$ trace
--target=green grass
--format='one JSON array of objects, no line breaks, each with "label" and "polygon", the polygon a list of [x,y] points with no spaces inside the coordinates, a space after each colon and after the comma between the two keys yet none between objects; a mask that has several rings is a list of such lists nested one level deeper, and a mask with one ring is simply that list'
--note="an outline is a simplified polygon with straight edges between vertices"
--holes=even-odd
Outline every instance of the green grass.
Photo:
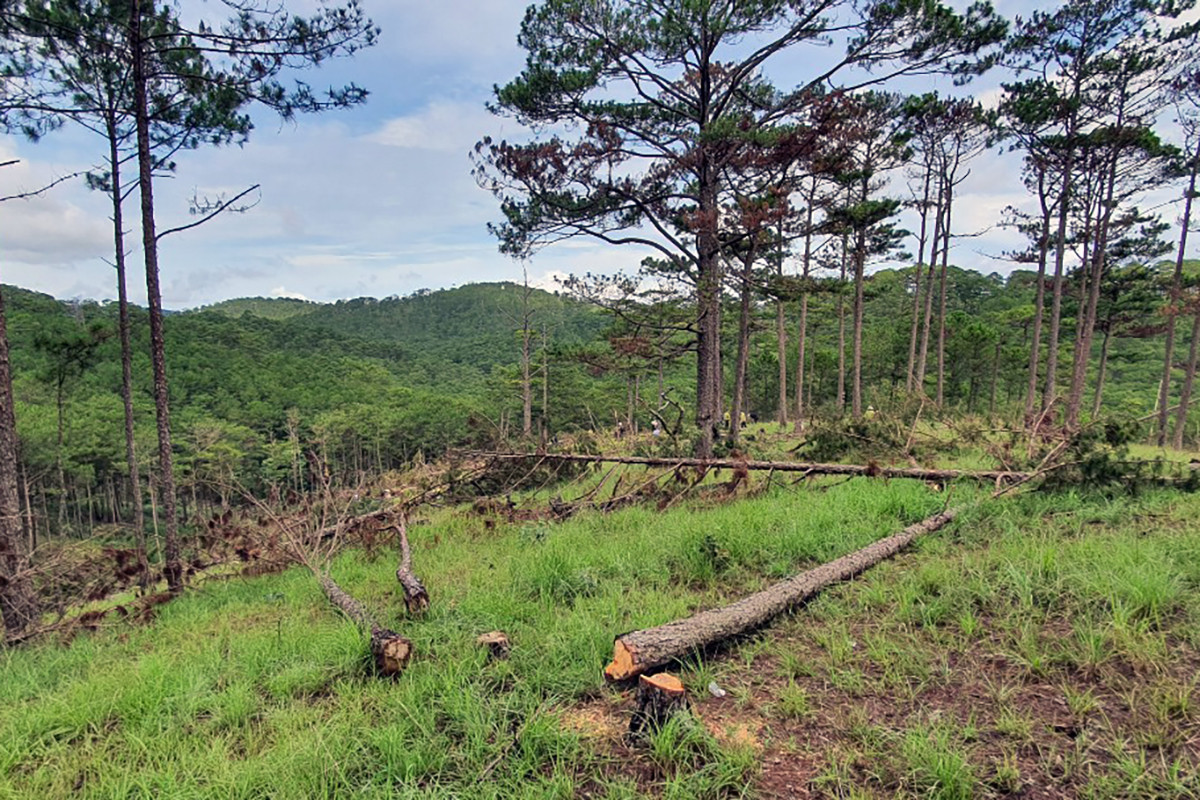
[{"label": "green grass", "polygon": [[[265,578],[211,582],[164,608],[153,626],[79,637],[66,647],[51,642],[4,653],[0,686],[0,796],[295,797],[420,793],[424,796],[569,796],[605,770],[606,756],[557,723],[554,710],[604,690],[601,673],[616,633],[669,620],[761,584],[764,576],[781,575],[861,546],[937,509],[942,500],[921,484],[899,483],[867,491],[855,482],[821,493],[782,492],[714,510],[676,510],[664,515],[637,507],[606,516],[588,514],[556,526],[502,525],[490,529],[466,511],[449,513],[412,533],[417,568],[434,596],[431,612],[421,621],[404,620],[390,556],[374,561],[352,552],[336,561],[334,577],[415,642],[417,659],[395,683],[376,680],[365,670],[362,636],[328,607],[311,577],[299,570]],[[694,756],[697,777],[661,771],[654,785],[674,796],[724,796],[746,756],[709,743]],[[514,644],[510,660],[491,664],[474,645],[475,635],[491,629],[505,629]],[[501,762],[481,785],[479,775],[497,758]]]},{"label": "green grass", "polygon": [[[680,669],[696,711],[636,746],[619,739],[633,700],[601,680],[614,635],[724,603],[790,573],[865,545],[943,507],[947,498],[920,482],[855,480],[776,488],[756,498],[709,508],[627,509],[608,515],[586,513],[564,523],[493,524],[466,510],[442,510],[411,530],[416,569],[432,592],[432,608],[420,621],[405,618],[391,554],[346,553],[333,565],[335,579],[416,644],[416,658],[399,680],[385,682],[369,675],[362,635],[331,610],[307,572],[210,581],[160,610],[156,622],[0,652],[0,798],[51,797],[737,797],[788,785],[829,797],[992,797],[1034,786],[1089,797],[1185,797],[1199,792],[1194,736],[1200,713],[1200,499],[1155,490],[1131,497],[1079,492],[1009,498],[968,513],[955,525],[719,654],[694,654]],[[505,630],[514,644],[509,660],[491,661],[473,643],[479,632]],[[740,723],[759,733],[754,743],[719,733]],[[597,731],[571,721],[583,709],[605,722]],[[967,501],[983,491],[960,484],[951,502]],[[718,701],[706,689],[714,681],[729,693]]]}]

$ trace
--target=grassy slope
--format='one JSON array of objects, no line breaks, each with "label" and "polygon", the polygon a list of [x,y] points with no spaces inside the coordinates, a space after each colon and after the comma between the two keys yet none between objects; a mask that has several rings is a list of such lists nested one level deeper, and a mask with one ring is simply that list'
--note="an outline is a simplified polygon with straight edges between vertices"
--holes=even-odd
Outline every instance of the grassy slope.
[{"label": "grassy slope", "polygon": [[[413,531],[417,567],[433,594],[433,611],[419,623],[402,619],[392,557],[343,556],[334,575],[416,642],[419,658],[395,684],[364,677],[360,635],[328,609],[310,577],[300,572],[212,584],[162,609],[157,623],[0,654],[0,797],[316,797],[320,796],[635,797],[646,791],[675,798],[814,791],[835,796],[992,796],[1019,786],[1065,795],[1168,797],[1196,791],[1197,666],[1200,649],[1200,500],[1155,492],[1133,499],[1066,495],[1020,498],[977,514],[733,649],[694,663],[683,672],[707,727],[671,727],[642,749],[630,750],[616,737],[630,703],[599,680],[614,634],[715,604],[895,530],[940,508],[947,499],[921,483],[856,480],[822,489],[779,488],[760,498],[709,510],[631,510],[554,525],[495,526],[461,512],[443,512]],[[511,661],[489,664],[472,643],[478,632],[506,629],[515,645]],[[730,691],[717,701],[703,689],[713,679]]]}]

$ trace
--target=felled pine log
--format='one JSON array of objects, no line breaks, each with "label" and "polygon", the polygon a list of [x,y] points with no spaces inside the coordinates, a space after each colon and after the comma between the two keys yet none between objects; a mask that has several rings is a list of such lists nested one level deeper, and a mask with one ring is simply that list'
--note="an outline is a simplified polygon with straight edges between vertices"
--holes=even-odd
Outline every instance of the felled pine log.
[{"label": "felled pine log", "polygon": [[865,465],[806,462],[784,462],[737,459],[713,459],[591,455],[585,454],[559,454],[481,453],[473,454],[498,460],[538,459],[552,461],[608,463],[669,468],[688,467],[702,469],[722,469],[800,473],[807,475],[859,476],[893,478],[906,478],[930,481],[947,481],[966,479],[988,482],[1019,483],[1029,479],[1030,473],[1000,470],[980,470],[934,469],[915,467],[889,467],[870,463]]},{"label": "felled pine log", "polygon": [[726,606],[706,611],[656,627],[627,633],[615,638],[613,661],[605,668],[605,677],[612,682],[627,680],[734,636],[754,630],[781,613],[810,598],[829,585],[848,579],[901,551],[920,535],[937,531],[952,521],[964,508],[958,507],[941,512],[908,527],[900,532],[840,558],[799,574]]},{"label": "felled pine log", "polygon": [[378,673],[384,676],[395,676],[402,672],[412,655],[412,644],[410,640],[389,629],[380,626],[366,610],[359,601],[346,592],[326,574],[318,577],[322,589],[332,604],[363,629],[370,633],[370,648]]},{"label": "felled pine log", "polygon": [[427,591],[418,577],[412,572],[412,556],[407,534],[406,522],[402,516],[396,527],[401,549],[401,561],[396,573],[397,580],[401,585],[405,598],[406,607],[411,615],[416,616],[424,613],[429,607],[429,599]]}]

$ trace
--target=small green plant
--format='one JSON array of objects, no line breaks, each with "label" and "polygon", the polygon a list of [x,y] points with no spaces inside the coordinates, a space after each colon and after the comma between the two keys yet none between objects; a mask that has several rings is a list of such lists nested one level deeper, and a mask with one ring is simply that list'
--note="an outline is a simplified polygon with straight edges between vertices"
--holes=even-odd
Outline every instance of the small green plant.
[{"label": "small green plant", "polygon": [[939,800],[969,800],[974,796],[977,782],[966,753],[961,749],[946,726],[916,727],[904,737],[901,748],[903,758],[907,766],[907,783],[922,796]]},{"label": "small green plant", "polygon": [[778,692],[777,708],[779,715],[787,719],[799,721],[807,718],[812,712],[810,701],[807,691],[793,682],[789,682]]}]

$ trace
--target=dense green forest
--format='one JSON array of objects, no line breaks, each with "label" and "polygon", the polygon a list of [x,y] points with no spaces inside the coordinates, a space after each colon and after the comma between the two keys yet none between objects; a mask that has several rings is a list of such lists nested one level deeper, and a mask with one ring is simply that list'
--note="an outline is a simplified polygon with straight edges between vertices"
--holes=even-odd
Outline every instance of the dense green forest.
[{"label": "dense green forest", "polygon": [[[500,282],[385,299],[362,298],[325,304],[259,297],[166,316],[168,367],[177,438],[175,470],[187,505],[199,502],[204,509],[237,500],[238,491],[265,492],[272,484],[304,489],[310,482],[303,451],[318,451],[339,483],[352,487],[421,455],[433,458],[451,447],[482,446],[522,437],[522,327],[530,331],[530,389],[535,436],[601,429],[648,431],[657,416],[679,439],[658,444],[685,450],[694,403],[694,354],[683,343],[675,350],[655,350],[629,320],[567,296]],[[129,498],[123,455],[119,352],[114,305],[57,299],[6,286],[24,495],[39,531],[84,533],[98,524],[126,518]],[[1018,270],[1008,277],[950,268],[944,414],[966,414],[1014,425],[1020,416],[1034,287],[1032,274]],[[1104,304],[1100,318],[1113,317],[1101,411],[1107,416],[1140,417],[1154,411],[1157,389],[1164,268],[1136,272],[1134,286]],[[904,385],[912,295],[912,270],[881,270],[868,279],[864,373],[868,402],[892,413],[913,413]],[[829,280],[810,302],[805,396],[809,420],[839,416],[838,305],[845,287]],[[774,304],[763,298],[756,305],[746,391],[750,413],[764,423],[777,418],[779,390]],[[145,315],[138,309],[133,318],[138,451],[149,469],[154,430]],[[797,325],[797,304],[789,303],[784,317],[788,331]],[[735,360],[736,330],[726,336],[726,363]],[[726,326],[737,323],[735,300],[727,299]],[[797,352],[788,351],[787,375],[795,376]],[[733,392],[733,375],[726,371],[726,402]],[[1073,323],[1069,303],[1063,324]]]}]

